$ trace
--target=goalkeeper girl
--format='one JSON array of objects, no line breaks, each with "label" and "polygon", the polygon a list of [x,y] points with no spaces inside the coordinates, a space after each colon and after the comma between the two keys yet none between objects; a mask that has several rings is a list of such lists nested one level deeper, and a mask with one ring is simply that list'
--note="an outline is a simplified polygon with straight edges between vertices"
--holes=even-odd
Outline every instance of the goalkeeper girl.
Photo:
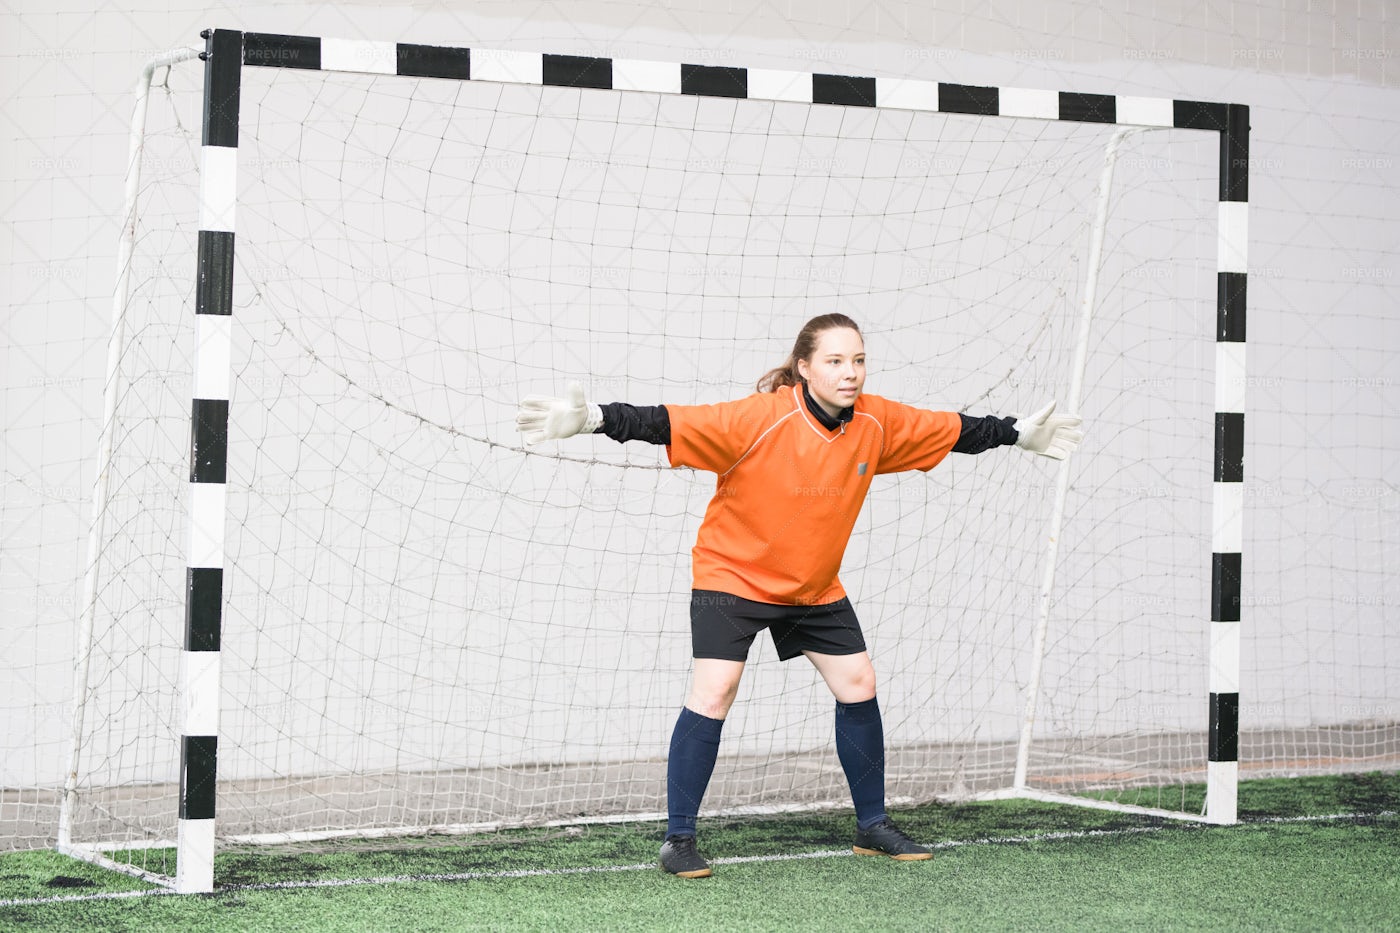
[{"label": "goalkeeper girl", "polygon": [[670,464],[714,472],[719,478],[693,547],[693,586],[690,611],[694,668],[689,694],[673,729],[668,760],[668,829],[659,860],[666,871],[685,878],[709,877],[711,868],[696,848],[696,817],[716,760],[723,723],[733,702],[753,639],[767,628],[782,661],[805,655],[835,696],[835,743],[857,812],[854,852],[911,861],[932,857],[892,823],[885,811],[884,742],[875,675],[855,611],[837,575],[854,524],[874,475],[934,468],[950,451],[972,454],[1008,444],[1061,460],[1080,442],[1079,418],[1053,415],[1054,403],[1021,420],[922,410],[862,392],[867,372],[863,339],[855,322],[843,314],[825,314],[805,323],[786,362],[760,378],[755,395],[713,405],[639,407],[623,403],[589,404],[576,383],[565,398],[527,397],[520,402],[517,425],[528,444],[598,431],[619,442],[638,440],[666,446]]}]

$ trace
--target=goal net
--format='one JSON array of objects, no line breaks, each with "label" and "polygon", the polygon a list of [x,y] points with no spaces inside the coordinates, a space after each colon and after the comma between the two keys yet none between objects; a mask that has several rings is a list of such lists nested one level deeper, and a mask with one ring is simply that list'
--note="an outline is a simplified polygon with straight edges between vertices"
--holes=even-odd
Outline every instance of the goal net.
[{"label": "goal net", "polygon": [[[516,83],[244,67],[241,87],[218,736],[217,833],[225,841],[422,832],[664,812],[666,741],[688,688],[690,549],[715,478],[666,466],[663,449],[590,436],[524,450],[512,424],[518,398],[582,382],[591,400],[691,404],[739,398],[786,355],[803,321],[836,310],[861,323],[870,360],[867,391],[926,408],[1007,415],[1069,398],[1110,124]],[[1200,815],[1206,770],[1216,293],[1216,135],[1159,129],[1119,142],[1079,402],[1088,437],[1072,462],[1040,660],[1035,655],[1057,465],[1015,450],[951,456],[935,471],[877,478],[842,565],[879,676],[893,804],[1011,788],[1033,693],[1024,786]],[[69,825],[73,844],[128,846],[174,839],[180,792],[180,656],[185,620],[201,100],[198,68],[180,66],[153,95],[123,343],[111,382],[117,399]],[[833,745],[832,699],[808,663],[782,664],[760,636],[728,723],[703,813],[850,803]]]}]

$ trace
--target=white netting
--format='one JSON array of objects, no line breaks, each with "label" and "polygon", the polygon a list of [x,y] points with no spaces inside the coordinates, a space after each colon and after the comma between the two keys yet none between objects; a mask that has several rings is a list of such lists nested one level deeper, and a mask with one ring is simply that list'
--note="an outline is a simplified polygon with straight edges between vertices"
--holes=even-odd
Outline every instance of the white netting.
[{"label": "white netting", "polygon": [[[807,317],[840,309],[862,322],[871,363],[867,391],[924,407],[1011,414],[1067,393],[1096,185],[1112,127],[739,100],[245,69],[242,95],[218,827],[225,834],[417,827],[663,810],[666,743],[689,679],[689,551],[714,478],[665,468],[661,449],[587,437],[525,453],[512,425],[517,398],[581,380],[595,401],[700,403],[739,397],[784,356]],[[1214,137],[1157,131],[1129,139],[1120,157],[1082,407],[1090,430],[1070,492],[1030,782],[1055,789],[1118,788],[1126,801],[1189,808],[1181,787],[1204,773],[1214,301]],[[1054,464],[1016,451],[998,451],[875,482],[843,566],[879,672],[894,798],[916,798],[1010,784],[1036,616]],[[146,191],[141,212],[143,283],[133,307],[82,764],[76,839],[168,838],[174,825],[178,746],[174,691],[182,627],[197,144],[195,93],[179,106],[185,129],[156,133],[150,146],[190,160]],[[706,808],[845,799],[827,692],[805,661],[782,665],[761,636],[729,722]]]}]

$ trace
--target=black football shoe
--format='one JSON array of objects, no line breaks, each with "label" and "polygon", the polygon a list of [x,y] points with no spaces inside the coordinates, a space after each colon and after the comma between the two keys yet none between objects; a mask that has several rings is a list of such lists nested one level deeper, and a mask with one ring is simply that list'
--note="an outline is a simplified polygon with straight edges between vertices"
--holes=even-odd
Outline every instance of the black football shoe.
[{"label": "black football shoe", "polygon": [[885,820],[865,830],[857,829],[853,850],[857,855],[886,856],[903,861],[926,860],[932,858],[932,851],[915,843],[889,820]]},{"label": "black football shoe", "polygon": [[660,851],[660,864],[665,871],[682,878],[692,879],[712,876],[712,872],[708,862],[697,852],[695,836],[668,836]]}]

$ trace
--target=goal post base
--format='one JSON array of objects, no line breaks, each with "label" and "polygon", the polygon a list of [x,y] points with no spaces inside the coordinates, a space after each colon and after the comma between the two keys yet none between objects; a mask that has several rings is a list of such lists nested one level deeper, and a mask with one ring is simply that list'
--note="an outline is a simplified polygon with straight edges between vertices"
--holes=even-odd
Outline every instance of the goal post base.
[{"label": "goal post base", "polygon": [[1208,766],[1208,777],[1206,807],[1206,821],[1217,825],[1229,825],[1238,822],[1237,810],[1238,800],[1238,761],[1209,761]]},{"label": "goal post base", "polygon": [[178,830],[178,847],[175,886],[177,893],[208,893],[213,891],[215,832],[213,819],[180,819]]}]

